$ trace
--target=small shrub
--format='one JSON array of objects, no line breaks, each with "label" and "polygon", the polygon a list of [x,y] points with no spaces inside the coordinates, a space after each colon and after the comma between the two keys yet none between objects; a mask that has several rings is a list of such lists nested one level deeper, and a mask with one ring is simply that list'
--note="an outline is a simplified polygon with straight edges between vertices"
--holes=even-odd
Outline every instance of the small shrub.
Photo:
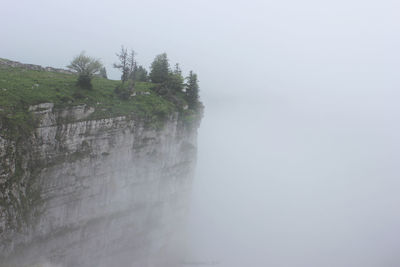
[{"label": "small shrub", "polygon": [[73,99],[71,97],[67,96],[58,95],[57,97],[59,98],[61,102],[66,103],[71,102],[69,101],[73,101]]},{"label": "small shrub", "polygon": [[133,87],[132,87],[128,84],[123,83],[119,85],[114,90],[117,96],[122,99],[125,100],[129,99],[130,96],[133,90]]},{"label": "small shrub", "polygon": [[86,97],[82,94],[83,93],[79,91],[75,91],[72,96],[76,99],[82,99]]},{"label": "small shrub", "polygon": [[103,67],[100,61],[100,60],[87,56],[86,56],[83,51],[81,54],[75,57],[67,67],[72,70],[77,72],[79,74],[77,84],[81,87],[86,89],[90,89],[92,88],[91,79],[92,79],[94,74],[98,73]]},{"label": "small shrub", "polygon": [[81,75],[83,74],[79,75],[77,82],[77,85],[81,87],[81,88],[88,89],[92,89],[91,79],[92,78],[87,75]]}]

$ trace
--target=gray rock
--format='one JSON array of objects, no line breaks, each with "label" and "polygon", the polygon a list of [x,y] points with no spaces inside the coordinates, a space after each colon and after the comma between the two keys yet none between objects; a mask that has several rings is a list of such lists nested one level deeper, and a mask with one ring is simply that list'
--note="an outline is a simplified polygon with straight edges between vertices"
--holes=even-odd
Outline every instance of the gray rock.
[{"label": "gray rock", "polygon": [[[19,145],[6,137],[0,137],[0,185],[10,184],[2,187],[0,198],[8,204],[0,206],[0,262],[9,262],[16,265],[52,263],[65,267],[74,266],[164,266],[168,251],[173,248],[177,238],[177,233],[184,223],[196,160],[196,149],[197,129],[188,127],[181,123],[176,114],[167,119],[162,129],[156,130],[149,127],[142,121],[119,117],[95,120],[83,120],[94,111],[84,105],[60,111],[55,110],[52,102],[29,107],[39,121],[39,127]],[[11,178],[20,167],[23,171],[17,182],[1,183]]]}]

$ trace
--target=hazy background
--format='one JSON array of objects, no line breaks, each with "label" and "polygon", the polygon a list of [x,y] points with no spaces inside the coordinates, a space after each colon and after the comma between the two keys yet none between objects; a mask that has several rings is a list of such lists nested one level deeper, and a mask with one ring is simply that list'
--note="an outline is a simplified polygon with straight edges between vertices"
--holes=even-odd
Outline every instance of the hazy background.
[{"label": "hazy background", "polygon": [[121,44],[134,49],[138,54],[138,62],[148,67],[156,54],[167,52],[172,64],[180,62],[184,71],[192,69],[199,74],[202,101],[206,104],[205,116],[199,134],[199,157],[190,222],[190,245],[186,263],[230,267],[248,266],[317,267],[396,267],[400,265],[400,182],[399,178],[400,142],[399,108],[400,36],[399,2],[386,0],[375,1],[361,0],[314,1],[310,0],[249,1],[176,1],[16,1],[0,0],[0,57],[35,64],[63,67],[82,50],[103,60],[111,78],[118,79],[120,74],[111,68]]}]

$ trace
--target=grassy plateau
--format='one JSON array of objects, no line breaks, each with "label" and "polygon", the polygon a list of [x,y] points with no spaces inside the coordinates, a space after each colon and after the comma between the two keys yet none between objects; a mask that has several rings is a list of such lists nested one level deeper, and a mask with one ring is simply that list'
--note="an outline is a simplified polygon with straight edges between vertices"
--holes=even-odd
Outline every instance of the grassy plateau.
[{"label": "grassy plateau", "polygon": [[182,93],[175,94],[173,100],[169,97],[159,95],[154,89],[159,85],[147,82],[136,82],[132,91],[133,95],[127,99],[120,98],[115,92],[115,88],[121,85],[121,81],[111,80],[95,76],[92,81],[93,89],[81,89],[77,84],[77,74],[72,74],[40,70],[34,70],[27,68],[0,65],[0,119],[19,128],[29,125],[29,121],[32,117],[28,111],[29,106],[49,102],[54,103],[54,108],[59,109],[84,104],[95,109],[94,113],[87,119],[95,119],[106,118],[124,115],[137,117],[146,121],[155,122],[161,120],[171,113],[182,109],[186,102]]}]

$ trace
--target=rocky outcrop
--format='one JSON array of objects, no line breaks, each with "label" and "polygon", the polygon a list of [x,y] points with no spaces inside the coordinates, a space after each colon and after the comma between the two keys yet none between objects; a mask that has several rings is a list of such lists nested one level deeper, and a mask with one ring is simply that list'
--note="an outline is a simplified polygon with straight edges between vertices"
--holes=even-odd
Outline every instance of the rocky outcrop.
[{"label": "rocky outcrop", "polygon": [[18,62],[0,58],[0,67],[1,67],[22,68],[31,70],[42,71],[48,71],[62,73],[68,74],[72,74],[74,72],[65,69],[49,67],[43,67],[39,65],[31,64],[26,64]]},{"label": "rocky outcrop", "polygon": [[[118,117],[94,120],[87,119],[93,111],[85,105],[62,110],[55,110],[51,102],[30,107],[37,126],[31,132],[17,139],[5,134],[0,135],[0,261],[11,266],[28,266],[46,261],[63,266],[157,266],[161,261],[165,267],[176,231],[184,221],[196,159],[196,125],[187,126],[175,114],[170,116],[159,129],[151,128],[143,121],[122,116]],[[1,133],[6,133],[4,124],[0,124]]]}]

